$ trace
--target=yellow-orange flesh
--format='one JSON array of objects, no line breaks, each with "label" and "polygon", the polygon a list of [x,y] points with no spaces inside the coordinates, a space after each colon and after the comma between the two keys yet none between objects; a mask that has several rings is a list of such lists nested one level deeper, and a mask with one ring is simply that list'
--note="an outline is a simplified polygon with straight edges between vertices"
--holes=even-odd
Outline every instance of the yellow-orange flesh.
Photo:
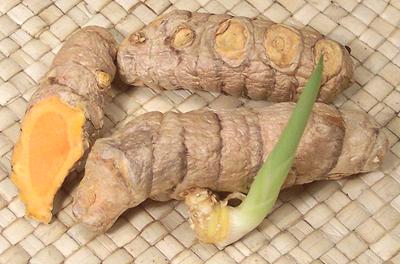
[{"label": "yellow-orange flesh", "polygon": [[323,39],[318,41],[315,45],[314,50],[314,59],[316,63],[322,54],[324,57],[324,62],[323,77],[328,79],[338,74],[342,68],[343,58],[343,54],[341,46],[337,43],[331,40]]},{"label": "yellow-orange flesh", "polygon": [[174,36],[171,44],[174,48],[179,49],[185,48],[185,47],[189,46],[193,42],[195,35],[195,33],[191,29],[184,27],[182,27],[176,32]]},{"label": "yellow-orange flesh", "polygon": [[248,29],[238,21],[232,20],[227,20],[221,24],[217,30],[215,40],[215,50],[224,58],[232,60],[238,60],[242,61],[244,59],[246,52],[246,45],[249,35]]},{"label": "yellow-orange flesh", "polygon": [[19,140],[14,149],[13,158],[13,172],[11,178],[18,188],[20,193],[21,200],[25,203],[26,209],[26,215],[38,221],[46,223],[50,222],[54,196],[72,167],[80,159],[84,152],[83,145],[83,127],[85,118],[83,110],[68,105],[63,102],[57,97],[49,97],[35,104],[27,113],[22,123],[21,127],[22,131]]},{"label": "yellow-orange flesh", "polygon": [[267,57],[276,65],[280,67],[288,67],[292,64],[296,62],[301,53],[302,49],[301,37],[299,33],[288,27],[283,25],[276,24],[270,27],[266,33],[264,45],[265,47]]}]

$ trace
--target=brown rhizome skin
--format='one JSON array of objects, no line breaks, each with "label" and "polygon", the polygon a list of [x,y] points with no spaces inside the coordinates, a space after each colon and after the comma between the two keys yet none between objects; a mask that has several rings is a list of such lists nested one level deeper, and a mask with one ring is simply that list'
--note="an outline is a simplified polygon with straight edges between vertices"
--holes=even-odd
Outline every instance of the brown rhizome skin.
[{"label": "brown rhizome skin", "polygon": [[13,152],[11,178],[18,187],[21,200],[25,203],[27,216],[44,223],[50,222],[54,196],[67,175],[81,163],[81,159],[98,136],[103,125],[104,109],[104,98],[110,87],[116,71],[114,62],[116,55],[116,43],[111,33],[102,27],[90,26],[77,31],[68,39],[55,57],[49,71],[41,81],[38,89],[32,97],[21,125],[22,132]]},{"label": "brown rhizome skin", "polygon": [[[106,231],[124,211],[139,204],[148,198],[160,201],[172,199],[183,199],[182,193],[194,186],[218,192],[247,192],[253,178],[278,139],[294,107],[294,103],[280,103],[264,108],[241,108],[230,110],[201,110],[185,113],[169,113],[152,112],[141,115],[120,128],[111,136],[96,141],[86,163],[85,175],[74,196],[73,213],[80,221],[93,230]],[[288,187],[298,184],[303,184],[318,180],[332,180],[360,173],[372,171],[379,167],[388,148],[388,142],[383,132],[379,131],[377,124],[366,113],[349,110],[339,110],[333,106],[317,103],[297,152],[293,167],[283,187]]]},{"label": "brown rhizome skin", "polygon": [[122,80],[131,85],[145,85],[158,89],[189,89],[223,93],[235,96],[242,96],[257,100],[268,100],[277,102],[296,101],[311,74],[320,55],[324,53],[324,68],[322,85],[318,100],[325,103],[332,102],[336,96],[350,85],[353,72],[352,61],[348,50],[337,42],[328,39],[311,28],[300,29],[266,20],[232,16],[225,14],[218,15],[177,10],[160,17],[138,32],[134,33],[123,41],[118,49],[117,61]]}]

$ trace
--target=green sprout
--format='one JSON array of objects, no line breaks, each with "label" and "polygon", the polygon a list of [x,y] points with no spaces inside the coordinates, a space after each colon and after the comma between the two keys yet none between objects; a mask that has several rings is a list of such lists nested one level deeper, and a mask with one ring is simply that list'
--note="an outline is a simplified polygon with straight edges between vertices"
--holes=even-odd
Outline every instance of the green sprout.
[{"label": "green sprout", "polygon": [[189,207],[191,218],[192,227],[201,241],[208,243],[213,243],[223,247],[236,241],[254,229],[259,225],[272,209],[277,199],[281,189],[292,166],[296,153],[299,144],[312,111],[313,106],[318,95],[322,77],[323,65],[323,58],[321,57],[317,65],[303,91],[284,130],[280,136],[278,141],[262,166],[251,184],[249,192],[240,205],[236,207],[229,206],[226,199],[218,202],[213,194],[206,190],[202,189],[196,188],[189,192],[186,197],[186,203]]}]

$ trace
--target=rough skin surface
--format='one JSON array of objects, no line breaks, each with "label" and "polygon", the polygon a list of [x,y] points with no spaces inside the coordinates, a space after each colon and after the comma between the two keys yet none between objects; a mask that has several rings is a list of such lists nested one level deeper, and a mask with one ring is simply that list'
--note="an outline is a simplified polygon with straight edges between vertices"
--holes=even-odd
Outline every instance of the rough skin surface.
[{"label": "rough skin surface", "polygon": [[[74,197],[73,212],[78,219],[94,230],[103,231],[109,228],[121,213],[149,198],[156,200],[182,199],[181,194],[192,187],[208,188],[214,191],[246,192],[263,161],[270,152],[283,130],[294,107],[294,103],[280,103],[269,107],[257,109],[241,108],[233,110],[212,111],[208,110],[195,111],[181,114],[172,112],[165,113],[153,112],[142,115],[127,124],[110,137],[97,140],[88,158],[85,175]],[[338,179],[354,174],[371,171],[378,168],[388,147],[388,141],[376,124],[367,114],[346,110],[341,111],[332,106],[317,103],[299,147],[292,170],[283,187],[320,180]]]},{"label": "rough skin surface", "polygon": [[13,170],[11,178],[18,187],[21,199],[25,203],[27,216],[44,223],[50,222],[54,196],[69,172],[75,168],[98,134],[103,125],[103,114],[104,97],[111,84],[116,71],[114,63],[116,55],[116,44],[113,37],[105,28],[91,26],[82,29],[70,37],[55,57],[49,71],[41,82],[37,92],[33,95],[21,125],[22,131],[19,140],[14,149],[12,160]]},{"label": "rough skin surface", "polygon": [[197,89],[215,92],[220,92],[236,96],[242,96],[257,100],[286,101],[295,101],[301,93],[320,55],[324,53],[324,77],[318,101],[331,102],[343,90],[348,87],[353,73],[352,62],[348,51],[338,43],[328,39],[310,28],[298,29],[264,20],[230,16],[199,13],[177,10],[160,17],[142,30],[133,34],[123,41],[119,47],[117,59],[122,80],[133,85],[144,84],[157,89]]}]

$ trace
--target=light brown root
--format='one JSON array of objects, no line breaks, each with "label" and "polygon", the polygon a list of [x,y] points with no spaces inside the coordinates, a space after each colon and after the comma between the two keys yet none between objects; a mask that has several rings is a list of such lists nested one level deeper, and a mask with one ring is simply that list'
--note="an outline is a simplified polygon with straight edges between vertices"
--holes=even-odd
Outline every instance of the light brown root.
[{"label": "light brown root", "polygon": [[187,47],[191,45],[193,42],[195,38],[195,34],[193,30],[189,28],[181,26],[175,33],[171,41],[171,46],[176,49],[182,49]]},{"label": "light brown root", "polygon": [[209,190],[202,188],[193,188],[185,192],[185,203],[189,209],[191,227],[196,233],[197,238],[204,243],[217,243],[223,240],[227,236],[229,229],[229,220],[227,202],[225,201],[218,201],[215,195]]},{"label": "light brown root", "polygon": [[333,77],[339,73],[342,68],[343,60],[343,53],[342,49],[339,44],[331,40],[323,39],[318,41],[315,45],[314,50],[314,61],[317,63],[321,55],[325,56],[324,57],[324,63],[323,76],[325,81]]},{"label": "light brown root", "polygon": [[72,107],[62,102],[60,98],[56,97],[49,97],[35,104],[27,113],[22,124],[22,133],[18,142],[15,147],[13,155],[13,172],[11,178],[18,188],[20,192],[20,198],[25,203],[28,216],[38,221],[46,223],[50,222],[54,196],[64,180],[77,161],[81,158],[84,152],[84,128],[85,118],[83,110],[78,108]]},{"label": "light brown root", "polygon": [[278,24],[270,27],[267,31],[265,37],[264,45],[267,57],[269,58],[274,65],[280,68],[288,68],[297,63],[300,57],[303,47],[301,37],[299,33],[290,28],[283,25],[278,25]]},{"label": "light brown root", "polygon": [[140,31],[135,33],[130,36],[129,37],[129,43],[134,44],[132,45],[145,42],[146,38],[143,32]]},{"label": "light brown root", "polygon": [[150,23],[148,26],[154,28],[156,28],[160,26],[165,20],[165,14],[158,16],[156,19],[151,22]]},{"label": "light brown root", "polygon": [[105,72],[101,71],[96,71],[96,80],[98,84],[99,88],[104,89],[106,89],[110,87],[112,80],[113,79],[111,75]]},{"label": "light brown root", "polygon": [[221,56],[224,61],[229,62],[237,62],[234,64],[240,64],[245,58],[246,52],[246,48],[249,37],[249,31],[241,22],[231,19],[221,23],[217,30],[215,40],[215,49],[217,53]]}]

